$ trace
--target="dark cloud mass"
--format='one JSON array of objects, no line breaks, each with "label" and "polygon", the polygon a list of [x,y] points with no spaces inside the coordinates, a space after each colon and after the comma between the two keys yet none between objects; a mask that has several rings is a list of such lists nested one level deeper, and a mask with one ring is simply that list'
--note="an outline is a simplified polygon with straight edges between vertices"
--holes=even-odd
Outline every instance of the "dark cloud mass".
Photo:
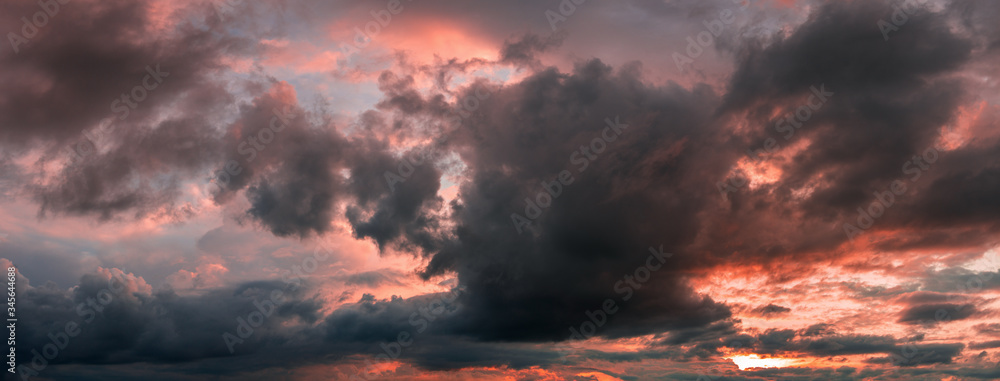
[{"label": "dark cloud mass", "polygon": [[[169,291],[150,292],[142,282],[127,274],[110,273],[84,275],[78,287],[69,292],[45,286],[25,290],[22,295],[23,318],[31,322],[20,332],[19,353],[28,353],[50,342],[48,334],[66,332],[66,324],[75,324],[80,332],[53,363],[87,363],[110,364],[141,362],[180,362],[230,355],[226,345],[219,337],[224,332],[236,333],[238,323],[235,316],[245,317],[257,309],[254,303],[266,300],[273,290],[282,291],[286,301],[269,316],[260,327],[255,328],[259,333],[237,348],[259,348],[272,340],[287,343],[294,340],[294,332],[283,330],[282,323],[316,321],[319,306],[316,301],[303,298],[303,292],[288,289],[283,282],[257,282],[245,284],[233,289],[216,290],[196,297],[181,296]],[[99,298],[112,301],[104,305]],[[273,337],[272,332],[282,334]]]},{"label": "dark cloud mass", "polygon": [[971,304],[960,304],[943,303],[939,304],[929,304],[913,306],[908,308],[901,313],[900,322],[912,324],[930,324],[964,319],[975,314],[976,310],[975,306]]},{"label": "dark cloud mass", "polygon": [[[355,361],[358,355],[377,355],[402,332],[414,332],[414,316],[444,300],[413,346],[399,356],[422,370],[555,368],[567,360],[539,345],[565,341],[610,300],[616,308],[594,332],[601,340],[640,339],[653,345],[634,354],[579,350],[571,360],[633,364],[654,358],[695,363],[737,354],[800,355],[836,361],[847,356],[864,357],[848,366],[823,370],[830,379],[880,378],[854,365],[890,365],[900,380],[939,365],[959,377],[992,377],[969,356],[1000,347],[1000,326],[979,323],[975,342],[957,343],[922,330],[950,329],[998,314],[982,305],[990,298],[962,295],[999,289],[1000,273],[941,266],[920,274],[915,265],[937,266],[945,260],[922,256],[926,250],[973,251],[996,246],[1000,226],[1000,146],[995,105],[969,118],[982,93],[989,92],[1000,39],[992,2],[960,1],[917,7],[887,42],[877,25],[895,11],[889,1],[810,1],[801,23],[765,35],[748,28],[725,33],[743,37],[739,45],[719,47],[729,69],[722,82],[700,73],[692,83],[665,79],[645,53],[626,63],[600,55],[571,56],[572,65],[554,65],[572,32],[510,33],[488,44],[494,56],[415,63],[403,52],[381,52],[390,63],[364,91],[378,92],[371,108],[354,114],[310,108],[298,81],[279,80],[262,67],[299,58],[274,52],[286,45],[309,51],[279,35],[298,31],[281,19],[273,30],[196,4],[166,11],[140,2],[69,2],[59,17],[17,52],[0,53],[0,194],[27,194],[41,219],[67,215],[136,222],[155,214],[179,223],[198,215],[195,190],[209,182],[211,207],[240,223],[291,241],[344,232],[385,254],[402,254],[416,266],[409,272],[377,267],[340,271],[356,257],[337,257],[331,279],[349,287],[336,303],[310,282],[292,291],[274,278],[276,254],[260,267],[271,277],[185,292],[151,287],[135,276],[51,364],[117,366],[130,373],[137,364],[178,364],[179,373],[194,378]],[[912,339],[845,328],[860,316],[832,316],[825,322],[794,320],[801,311],[791,281],[832,276],[782,267],[843,264],[859,253],[903,252],[916,259],[879,265],[922,280],[920,287],[854,292],[860,300],[884,300]],[[49,343],[48,333],[82,317],[77,306],[100,293],[116,270],[85,275],[73,289],[33,285],[20,294],[18,348],[24,353]],[[743,303],[711,295],[707,276],[747,271],[774,277],[766,287],[787,287],[771,300]],[[287,299],[232,356],[222,336],[276,289]],[[850,239],[843,230],[897,179],[909,188],[860,238]],[[123,120],[108,105],[142,82],[150,65],[171,73]],[[808,103],[819,88],[833,93],[787,139],[775,124]],[[0,0],[0,32],[20,28],[19,17],[38,11],[34,2]],[[722,196],[718,184],[763,161],[773,173]],[[496,20],[487,17],[480,33],[451,33],[443,14],[433,25],[459,45],[493,36]],[[658,23],[657,14],[692,2],[628,2],[628,11],[651,10],[641,23]],[[394,293],[414,281],[435,282],[456,277],[452,292]],[[217,243],[196,250],[238,263],[251,254]],[[374,41],[409,41],[389,32],[428,11],[399,14]],[[937,158],[913,181],[905,164],[930,149]],[[337,56],[323,74],[331,78],[364,59]],[[745,152],[774,138],[779,150],[755,163]],[[795,328],[742,329],[750,320],[802,324]],[[492,5],[494,16],[511,21],[517,5]],[[88,147],[95,152],[67,161],[66,147]],[[579,4],[580,21],[605,5]],[[506,82],[482,74],[501,66]],[[25,181],[22,188],[7,191],[8,178]],[[976,290],[952,287],[979,278]],[[349,103],[335,88],[321,94]],[[608,46],[606,56],[629,51]]]},{"label": "dark cloud mass", "polygon": [[[0,85],[4,90],[0,100],[0,139],[5,148],[17,152],[37,142],[47,148],[42,160],[71,160],[56,175],[54,180],[32,184],[30,190],[40,207],[40,213],[95,215],[105,220],[120,214],[142,215],[163,207],[175,207],[179,183],[196,175],[205,161],[215,159],[210,153],[218,149],[218,135],[212,128],[212,113],[232,100],[221,84],[206,79],[222,67],[222,54],[246,54],[249,45],[246,40],[183,24],[169,37],[154,39],[148,4],[121,1],[85,2],[61,5],[63,14],[77,12],[72,16],[56,17],[25,45],[19,45],[17,53],[6,50],[0,57]],[[18,15],[32,15],[40,10],[35,2],[6,1],[0,23],[7,30],[21,30],[23,24]],[[114,101],[133,93],[145,98],[131,109],[119,103],[116,111]],[[150,69],[164,73],[160,80],[147,82],[153,90],[132,91],[150,74]],[[129,36],[150,36],[135,40]]]}]

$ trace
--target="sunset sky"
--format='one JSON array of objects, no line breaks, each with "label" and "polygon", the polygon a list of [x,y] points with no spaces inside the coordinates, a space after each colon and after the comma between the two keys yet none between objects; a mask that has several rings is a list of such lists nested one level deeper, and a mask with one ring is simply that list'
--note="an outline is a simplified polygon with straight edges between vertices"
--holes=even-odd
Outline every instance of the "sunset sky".
[{"label": "sunset sky", "polygon": [[1000,380],[1000,8],[993,0],[332,0],[0,0],[0,216],[0,267],[15,268],[16,368],[5,367],[7,379],[32,380],[860,380]]}]

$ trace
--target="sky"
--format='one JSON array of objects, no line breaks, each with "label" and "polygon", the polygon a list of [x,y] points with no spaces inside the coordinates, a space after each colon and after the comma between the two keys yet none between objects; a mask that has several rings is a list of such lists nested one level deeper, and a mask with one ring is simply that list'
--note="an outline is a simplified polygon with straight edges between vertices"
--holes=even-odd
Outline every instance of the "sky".
[{"label": "sky", "polygon": [[261,0],[0,0],[0,233],[0,267],[8,269],[8,318],[15,318],[6,378],[25,380],[836,380],[984,380],[1000,378],[1000,53],[1000,3],[986,0],[508,0]]}]

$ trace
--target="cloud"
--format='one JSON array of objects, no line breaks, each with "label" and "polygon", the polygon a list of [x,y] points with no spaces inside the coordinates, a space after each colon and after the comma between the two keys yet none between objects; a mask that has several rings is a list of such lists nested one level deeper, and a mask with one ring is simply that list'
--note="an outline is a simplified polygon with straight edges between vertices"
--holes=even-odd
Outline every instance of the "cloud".
[{"label": "cloud", "polygon": [[230,355],[222,336],[222,332],[234,332],[238,324],[237,318],[258,310],[254,302],[262,303],[275,289],[284,292],[285,300],[247,340],[245,347],[261,347],[273,339],[290,340],[293,336],[295,322],[307,324],[317,320],[319,304],[315,300],[307,299],[302,291],[288,289],[282,282],[251,282],[229,289],[215,289],[196,296],[180,296],[169,290],[153,290],[143,279],[116,269],[103,270],[99,272],[83,275],[78,286],[68,290],[57,289],[53,286],[27,287],[27,283],[19,284],[20,318],[27,322],[19,327],[18,352],[28,354],[51,342],[48,334],[63,332],[67,323],[75,323],[81,331],[50,363],[57,364],[75,363],[108,364],[142,362],[171,363]]},{"label": "cloud", "polygon": [[896,347],[898,341],[890,336],[880,335],[834,335],[813,339],[803,342],[805,350],[812,354],[820,356],[828,356],[858,354],[881,353],[887,353],[892,352]]},{"label": "cloud", "polygon": [[965,319],[978,313],[976,306],[971,304],[936,303],[938,304],[923,304],[910,307],[901,312],[899,322],[910,324],[933,324]]},{"label": "cloud", "polygon": [[1000,348],[1000,340],[992,340],[994,341],[979,342],[973,343],[969,345],[969,349],[983,349]]},{"label": "cloud", "polygon": [[[285,286],[270,279],[227,284],[210,276],[234,266],[177,271],[174,281],[188,277],[195,292],[180,294],[129,274],[128,292],[116,297],[54,364],[172,364],[198,375],[347,362],[385,350],[380,345],[421,327],[421,345],[405,349],[400,361],[435,370],[475,367],[554,367],[560,356],[542,345],[566,340],[582,323],[599,320],[599,340],[650,340],[655,349],[627,353],[581,350],[582,359],[616,362],[714,360],[727,350],[822,357],[868,355],[872,364],[891,364],[895,355],[917,351],[900,364],[913,373],[916,365],[951,364],[965,347],[948,338],[926,344],[920,335],[863,334],[845,322],[749,329],[751,320],[783,321],[793,308],[763,302],[730,305],[701,282],[711,275],[754,271],[778,284],[816,274],[809,269],[856,259],[855,244],[878,252],[975,251],[995,243],[998,182],[996,106],[972,107],[996,56],[997,30],[978,14],[991,7],[957,0],[944,8],[922,8],[886,42],[876,22],[892,11],[888,2],[811,2],[804,20],[772,34],[734,27],[733,36],[759,36],[743,44],[719,39],[719,65],[734,65],[723,83],[712,79],[681,84],[663,78],[646,55],[618,54],[649,49],[631,40],[598,56],[569,51],[573,64],[549,66],[549,56],[575,46],[569,35],[509,34],[509,22],[524,17],[517,7],[535,10],[544,28],[544,4],[523,2],[482,4],[476,11],[491,15],[465,36],[496,56],[437,57],[429,61],[402,51],[375,60],[330,58],[321,83],[358,65],[378,76],[369,89],[382,95],[366,111],[310,109],[303,76],[286,80],[263,70],[264,44],[281,45],[280,34],[302,32],[281,21],[273,33],[227,17],[205,16],[199,7],[169,10],[114,1],[81,5],[76,16],[63,15],[19,53],[1,55],[0,125],[15,127],[0,130],[2,184],[28,182],[23,191],[39,205],[40,216],[79,215],[103,221],[161,213],[179,222],[196,215],[200,186],[214,186],[210,198],[226,216],[289,240],[342,233],[372,242],[381,254],[410,254],[425,282],[454,277],[462,293],[431,319],[426,313],[441,293],[404,297],[339,290],[324,301],[312,287],[292,292],[233,358],[219,334],[231,331],[261,297]],[[901,306],[897,323],[904,329],[925,321],[981,318],[981,307],[951,300],[964,291],[951,287],[979,277],[982,291],[997,288],[996,274],[949,267],[916,274],[914,283],[882,289],[863,282],[843,286],[856,299],[876,299]],[[23,348],[38,348],[63,323],[80,319],[76,309],[121,270],[84,274],[76,288],[26,285]],[[472,19],[434,23],[462,13],[435,3],[407,8],[382,35],[386,44],[449,34]],[[841,227],[897,178],[911,186],[861,242],[849,241]],[[718,7],[687,2],[587,4],[572,22],[583,25],[608,9],[702,17]],[[160,65],[171,76],[123,121],[108,109],[109,103],[141,82],[148,65]],[[777,138],[771,127],[814,95],[813,87],[834,93],[790,139]],[[331,280],[358,287],[401,286],[401,269],[339,271]],[[717,185],[736,171],[768,167],[746,187],[721,198]],[[921,181],[909,180],[902,166],[931,147],[942,148]],[[215,230],[192,249],[230,253],[236,236]],[[62,163],[59,146],[90,142],[101,149],[74,163]],[[743,153],[773,137],[783,148],[764,163],[751,162]],[[18,15],[34,13],[36,4],[4,4],[0,25],[19,28]],[[877,377],[891,371],[849,368],[814,370],[831,377]],[[340,10],[368,16],[359,4],[303,4],[286,7],[315,6],[319,15]],[[27,253],[30,240],[17,237],[0,245]],[[89,132],[104,122],[113,129],[92,143]],[[423,21],[441,28],[402,37]],[[240,254],[241,267],[271,265]],[[994,340],[971,343],[969,349],[993,349]],[[996,336],[997,327],[979,323],[978,332]],[[661,260],[649,256],[652,247],[673,254]],[[322,102],[341,82],[316,92]],[[259,9],[249,6],[241,16],[253,18]],[[740,322],[739,312],[759,317]],[[462,101],[479,99],[474,111]]]},{"label": "cloud", "polygon": [[541,61],[535,57],[538,54],[559,46],[562,42],[559,35],[552,35],[548,37],[542,37],[536,34],[526,34],[519,39],[514,41],[506,41],[500,52],[500,63],[507,63],[521,66],[534,67],[540,67]]},{"label": "cloud", "polygon": [[404,275],[391,269],[383,269],[381,270],[369,271],[353,274],[352,274],[345,279],[345,284],[350,285],[357,285],[375,288],[385,284],[394,285],[402,285],[404,284],[397,279]]},{"label": "cloud", "polygon": [[753,311],[763,316],[774,315],[783,314],[791,311],[790,308],[780,306],[772,304],[767,304],[769,305],[759,307]]},{"label": "cloud", "polygon": [[[18,53],[6,49],[0,57],[0,65],[6,68],[0,78],[5,93],[0,99],[0,124],[7,126],[0,134],[0,144],[19,158],[31,149],[43,149],[42,162],[77,162],[62,166],[50,179],[23,177],[44,215],[53,214],[93,215],[105,220],[131,212],[141,215],[162,208],[182,208],[175,204],[181,182],[194,176],[202,163],[217,147],[217,134],[212,130],[213,112],[231,100],[222,83],[209,78],[224,68],[222,51],[235,55],[245,54],[250,45],[246,39],[218,33],[220,25],[199,28],[188,22],[177,23],[175,33],[161,34],[155,30],[151,5],[120,1],[84,2],[58,5],[62,8]],[[7,30],[22,30],[21,15],[31,15],[39,10],[37,3],[5,2],[0,23]],[[134,95],[133,107],[122,106],[122,97]],[[151,72],[159,72],[157,79],[142,85]]]},{"label": "cloud", "polygon": [[[685,245],[683,232],[695,229],[684,216],[692,217],[700,200],[711,196],[677,184],[697,165],[657,151],[657,147],[672,146],[682,152],[687,134],[702,135],[711,123],[709,105],[718,101],[707,89],[691,92],[672,85],[664,88],[644,86],[633,66],[615,71],[598,60],[580,63],[573,73],[564,74],[550,68],[497,91],[481,106],[480,111],[449,136],[450,144],[468,165],[467,181],[461,185],[461,200],[454,206],[455,238],[431,258],[426,277],[456,270],[462,283],[469,287],[470,320],[460,323],[472,334],[493,338],[563,339],[569,335],[567,322],[585,319],[584,311],[600,307],[604,299],[621,297],[614,291],[616,279],[634,271],[648,257],[647,247],[663,245],[666,251]],[[657,295],[638,290],[634,299],[624,304],[608,335],[632,335],[662,329],[698,326],[729,316],[727,308],[694,293],[672,271],[685,267],[685,258],[676,262],[664,265],[672,270],[654,274],[649,287],[665,290]],[[519,234],[510,217],[514,213],[525,214],[525,200],[545,191],[541,183],[554,181],[562,170],[571,171],[574,178],[531,227],[532,234]],[[600,136],[609,117],[629,126],[585,167],[572,153]],[[625,183],[643,173],[652,173],[669,164],[676,168],[637,183]],[[682,205],[673,201],[682,196],[692,201]]]},{"label": "cloud", "polygon": [[906,347],[901,346],[889,357],[870,360],[869,362],[876,363],[890,362],[897,365],[906,367],[930,364],[950,364],[961,352],[966,347],[962,344],[929,344]]}]

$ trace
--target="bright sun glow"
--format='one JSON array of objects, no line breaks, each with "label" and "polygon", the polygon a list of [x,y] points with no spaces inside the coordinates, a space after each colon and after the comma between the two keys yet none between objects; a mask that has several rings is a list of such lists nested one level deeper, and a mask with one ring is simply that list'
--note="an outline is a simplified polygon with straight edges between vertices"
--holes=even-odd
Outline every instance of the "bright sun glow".
[{"label": "bright sun glow", "polygon": [[778,358],[760,358],[757,354],[751,355],[738,355],[729,357],[738,367],[740,370],[744,370],[748,368],[776,368],[790,366],[798,361],[794,359]]}]

